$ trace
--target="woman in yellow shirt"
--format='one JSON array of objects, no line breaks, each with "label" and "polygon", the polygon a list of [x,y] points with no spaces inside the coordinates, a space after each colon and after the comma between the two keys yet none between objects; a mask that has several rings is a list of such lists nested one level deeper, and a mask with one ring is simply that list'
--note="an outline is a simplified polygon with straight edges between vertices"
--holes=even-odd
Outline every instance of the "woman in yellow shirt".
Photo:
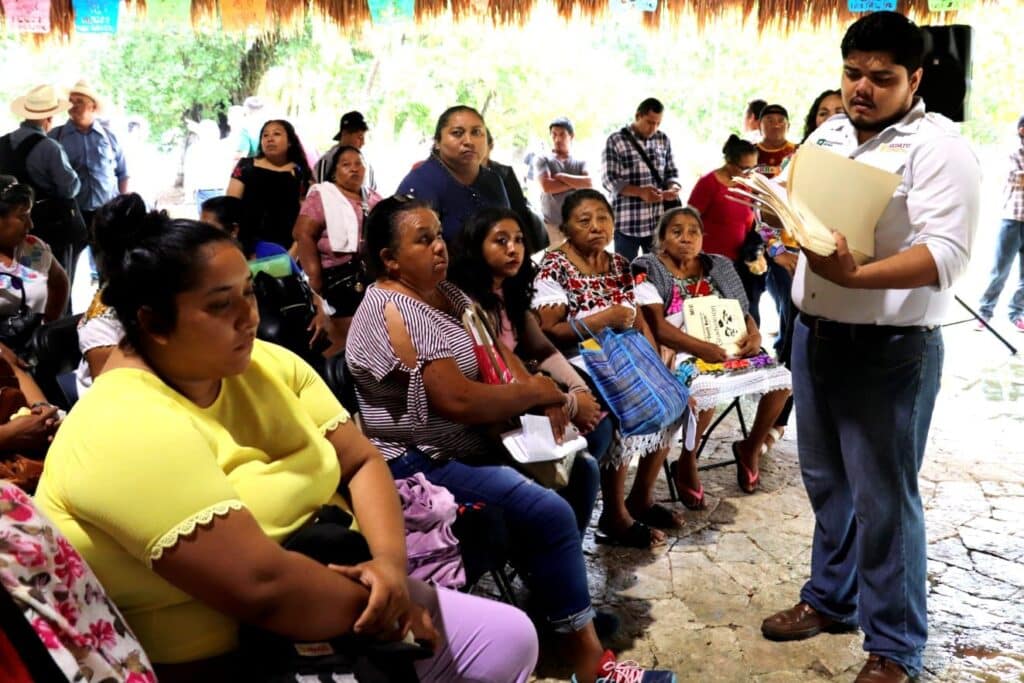
[{"label": "woman in yellow shirt", "polygon": [[[105,371],[67,419],[51,449],[36,501],[92,567],[146,649],[162,680],[229,680],[238,672],[237,625],[243,621],[295,640],[318,641],[353,632],[389,641],[411,634],[434,645],[435,657],[416,663],[421,680],[525,681],[537,657],[536,635],[527,617],[513,607],[438,589],[407,579],[403,521],[395,486],[385,462],[311,368],[285,349],[255,340],[258,318],[245,256],[227,233],[194,221],[174,220],[154,213],[110,233],[111,244],[104,244],[109,279],[103,296],[125,326],[125,342],[110,355]],[[371,550],[372,560],[352,567],[330,568],[280,546],[326,503],[350,509]],[[336,491],[346,490],[349,506]]]}]

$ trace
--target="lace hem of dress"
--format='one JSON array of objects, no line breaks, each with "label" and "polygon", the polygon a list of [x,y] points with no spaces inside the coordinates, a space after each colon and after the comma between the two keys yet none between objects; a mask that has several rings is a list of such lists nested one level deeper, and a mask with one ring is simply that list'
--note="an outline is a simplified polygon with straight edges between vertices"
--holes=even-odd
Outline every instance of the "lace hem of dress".
[{"label": "lace hem of dress", "polygon": [[180,538],[189,536],[195,531],[197,526],[204,526],[210,524],[215,516],[226,516],[230,511],[244,509],[244,505],[240,500],[232,499],[214,504],[192,515],[164,534],[154,545],[150,552],[150,556],[147,563],[150,567],[161,558],[164,552],[176,546]]},{"label": "lace hem of dress", "polygon": [[320,433],[325,436],[350,420],[351,416],[346,409],[320,426]]},{"label": "lace hem of dress", "polygon": [[762,395],[776,390],[791,389],[792,385],[791,372],[782,366],[717,375],[697,375],[690,388],[691,395],[696,401],[698,410],[712,409],[737,397],[748,395]]},{"label": "lace hem of dress", "polygon": [[622,465],[630,462],[638,456],[644,457],[662,448],[670,446],[679,434],[686,418],[685,411],[682,417],[667,428],[652,434],[623,437],[617,433],[608,452],[602,462],[602,468],[617,469]]}]

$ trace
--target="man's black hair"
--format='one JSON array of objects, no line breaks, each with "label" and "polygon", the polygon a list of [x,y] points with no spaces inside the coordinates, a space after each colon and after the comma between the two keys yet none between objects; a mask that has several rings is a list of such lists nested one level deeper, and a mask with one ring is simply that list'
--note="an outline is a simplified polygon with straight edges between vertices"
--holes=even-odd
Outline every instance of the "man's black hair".
[{"label": "man's black hair", "polygon": [[657,98],[647,98],[640,103],[636,112],[638,116],[643,116],[651,112],[658,114],[660,114],[665,110],[663,105]]},{"label": "man's black hair", "polygon": [[884,52],[891,55],[893,62],[907,69],[908,75],[912,74],[922,66],[925,44],[923,31],[907,17],[896,12],[883,11],[869,14],[859,19],[848,28],[841,43],[841,53],[845,60],[851,52]]}]

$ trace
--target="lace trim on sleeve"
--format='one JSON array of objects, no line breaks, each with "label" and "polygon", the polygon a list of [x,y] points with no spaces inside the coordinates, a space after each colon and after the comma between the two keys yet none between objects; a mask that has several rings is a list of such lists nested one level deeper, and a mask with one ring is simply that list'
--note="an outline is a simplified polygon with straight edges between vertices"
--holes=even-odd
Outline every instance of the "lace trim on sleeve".
[{"label": "lace trim on sleeve", "polygon": [[150,552],[147,564],[151,569],[153,563],[159,560],[165,551],[169,550],[176,546],[180,538],[188,536],[195,532],[197,526],[205,526],[211,523],[215,516],[223,517],[233,510],[241,510],[246,506],[238,499],[231,499],[216,503],[192,515],[169,530],[155,542]]},{"label": "lace trim on sleeve", "polygon": [[321,434],[325,436],[350,420],[351,416],[344,408],[339,414],[330,419],[321,426],[320,429]]},{"label": "lace trim on sleeve", "polygon": [[532,308],[539,308],[547,306],[569,305],[568,296],[563,286],[556,281],[545,277],[546,278],[538,278],[535,283],[536,289],[531,304]]}]

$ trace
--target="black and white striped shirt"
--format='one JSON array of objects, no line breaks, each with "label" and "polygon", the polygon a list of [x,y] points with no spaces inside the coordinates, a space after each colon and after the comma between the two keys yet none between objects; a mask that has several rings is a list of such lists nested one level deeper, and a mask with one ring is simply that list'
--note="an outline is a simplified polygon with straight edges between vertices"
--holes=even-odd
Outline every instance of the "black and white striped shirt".
[{"label": "black and white striped shirt", "polygon": [[[425,363],[445,358],[453,358],[464,376],[472,380],[480,378],[472,340],[458,319],[423,302],[398,292],[370,285],[353,319],[346,343],[346,362],[353,375],[364,433],[388,460],[402,455],[412,446],[434,459],[459,458],[485,452],[485,440],[468,425],[453,422],[435,413],[429,404],[421,373]],[[384,316],[385,305],[392,302],[401,314],[417,355],[415,368],[407,368],[395,354]],[[448,299],[459,317],[470,303],[468,296],[446,280],[438,288]]]}]

